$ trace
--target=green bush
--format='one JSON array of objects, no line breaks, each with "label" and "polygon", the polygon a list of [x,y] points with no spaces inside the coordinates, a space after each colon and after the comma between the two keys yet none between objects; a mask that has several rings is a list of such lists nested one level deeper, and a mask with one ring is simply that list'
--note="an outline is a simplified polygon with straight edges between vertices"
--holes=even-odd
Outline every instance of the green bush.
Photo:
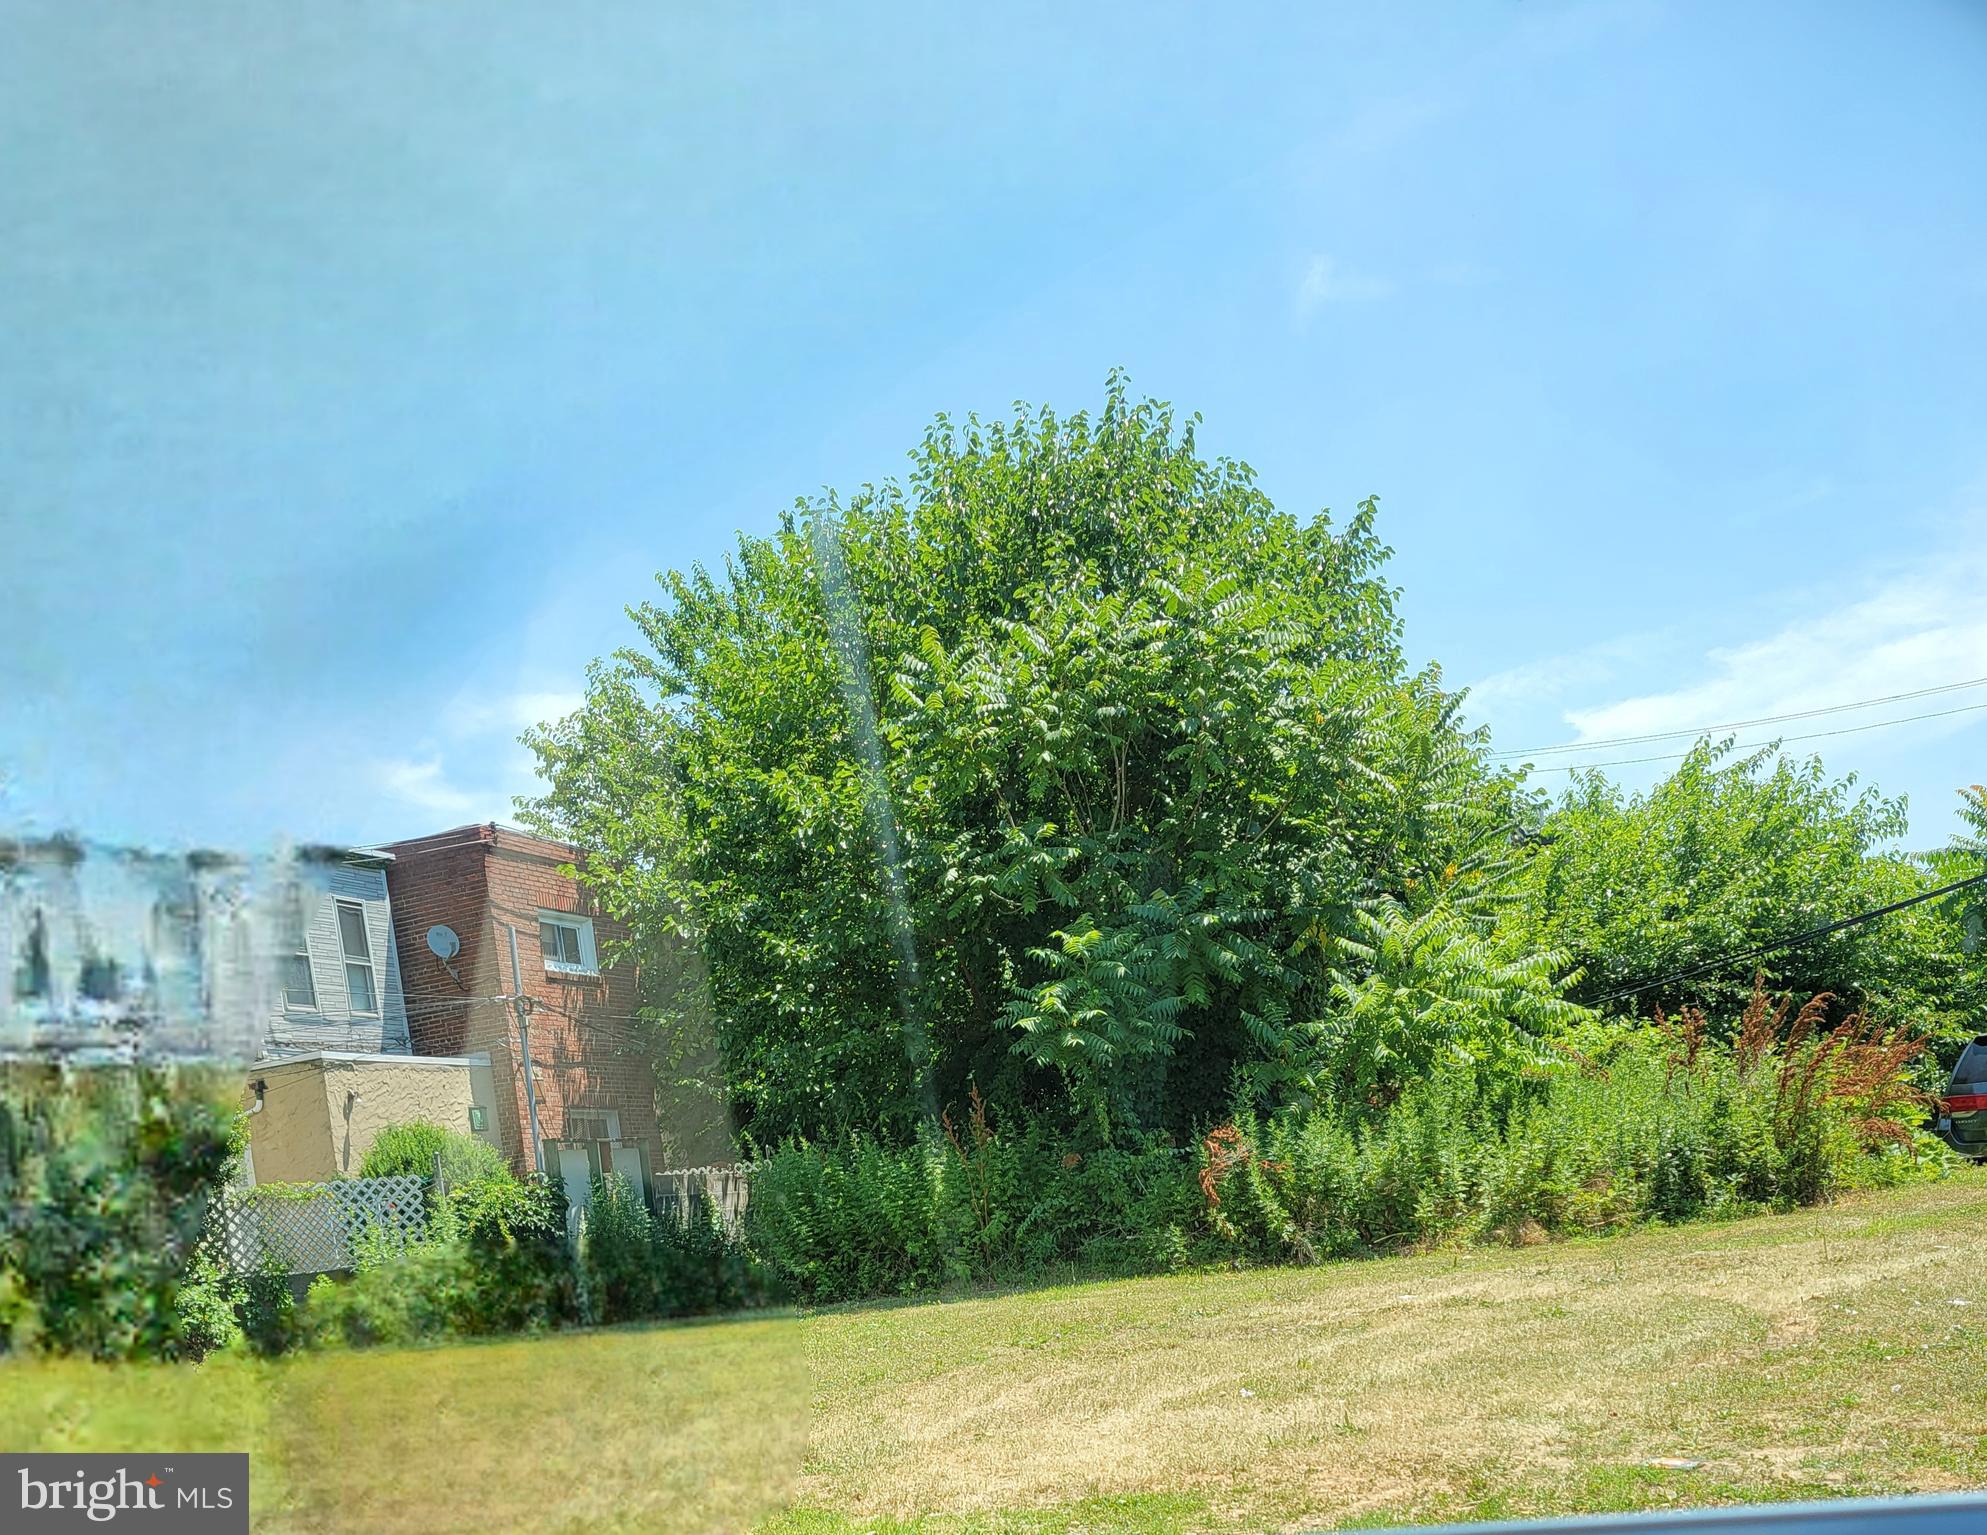
[{"label": "green bush", "polygon": [[1853,1019],[1824,1031],[1825,997],[1796,1013],[1758,994],[1734,1026],[1715,1031],[1700,1013],[1687,1012],[1664,1031],[1619,1035],[1602,1060],[1545,1074],[1514,1094],[1484,1092],[1475,1073],[1456,1068],[1417,1083],[1383,1117],[1354,1117],[1328,1104],[1260,1119],[1245,1110],[1205,1138],[1199,1160],[1207,1230],[1215,1249],[1254,1261],[1301,1261],[1451,1239],[1533,1240],[1546,1235],[1612,1230],[1646,1220],[1675,1221],[1813,1204],[1856,1184],[1938,1174],[1948,1163],[1942,1155],[1923,1156],[1909,1071],[1918,1041]]},{"label": "green bush", "polygon": [[374,1229],[354,1242],[355,1272],[345,1277],[319,1276],[307,1293],[293,1333],[315,1347],[339,1342],[354,1347],[407,1343],[447,1335],[481,1335],[540,1330],[581,1320],[579,1285],[566,1243],[564,1199],[557,1186],[543,1179],[517,1180],[506,1174],[449,1190],[422,1240],[408,1240]]},{"label": "green bush", "polygon": [[355,1273],[315,1280],[287,1337],[318,1347],[400,1345],[445,1336],[528,1331],[583,1321],[618,1323],[739,1308],[764,1300],[768,1281],[741,1244],[712,1218],[655,1218],[626,1179],[616,1176],[595,1183],[576,1265],[565,1248],[565,1208],[556,1186],[542,1181],[493,1180],[452,1191],[424,1240],[405,1241],[375,1230],[355,1242]]},{"label": "green bush", "polygon": [[466,1254],[465,1279],[453,1313],[454,1330],[473,1334],[536,1330],[579,1320],[579,1288],[566,1237],[566,1201],[559,1181],[540,1177],[519,1180],[505,1175],[450,1189],[438,1218],[438,1238],[459,1240]]},{"label": "green bush", "polygon": [[738,1236],[726,1228],[714,1210],[700,1213],[684,1212],[657,1217],[653,1223],[652,1254],[661,1315],[675,1317],[739,1310],[764,1303],[776,1286],[772,1276],[755,1259]]},{"label": "green bush", "polygon": [[202,1232],[209,1204],[232,1163],[228,1116],[193,1076],[147,1068],[111,1067],[73,1072],[34,1068],[10,1070],[0,1084],[0,1282],[0,1318],[6,1343],[32,1342],[45,1351],[118,1359],[170,1356],[182,1348],[177,1286]]},{"label": "green bush", "polygon": [[656,1226],[646,1203],[626,1177],[616,1174],[594,1179],[581,1230],[581,1266],[591,1318],[604,1324],[653,1317],[662,1309],[658,1268],[655,1260]]},{"label": "green bush", "polygon": [[909,1293],[965,1276],[944,1195],[945,1157],[935,1149],[885,1147],[866,1137],[855,1136],[829,1147],[795,1143],[777,1150],[758,1165],[747,1213],[751,1245],[793,1293],[810,1299],[829,1300]]},{"label": "green bush", "polygon": [[926,1290],[965,1280],[997,1281],[1062,1272],[1148,1272],[1185,1262],[1185,1230],[1198,1217],[1189,1159],[1153,1138],[1077,1150],[1036,1123],[1011,1136],[995,1133],[977,1096],[964,1128],[945,1120],[945,1138],[936,1145],[893,1149],[861,1135],[830,1145],[789,1144],[763,1159],[756,1170],[746,1220],[747,1246],[779,1288],[806,1300],[829,1301]]},{"label": "green bush", "polygon": [[179,1341],[187,1356],[197,1359],[212,1353],[234,1349],[245,1342],[240,1313],[246,1295],[240,1278],[213,1247],[204,1242],[197,1247],[177,1285],[175,1300]]},{"label": "green bush", "polygon": [[451,1237],[397,1243],[375,1233],[359,1241],[354,1274],[341,1280],[321,1274],[306,1293],[298,1330],[299,1339],[311,1345],[341,1344],[352,1347],[404,1345],[459,1331],[465,1298],[474,1288],[467,1251],[461,1242]]},{"label": "green bush", "polygon": [[242,1338],[250,1349],[265,1357],[277,1357],[292,1350],[300,1339],[302,1323],[287,1263],[272,1255],[254,1272],[242,1278],[238,1313]]},{"label": "green bush", "polygon": [[510,1178],[510,1165],[495,1147],[472,1136],[422,1120],[385,1128],[374,1141],[361,1163],[360,1176],[369,1178],[408,1175],[434,1177],[439,1156],[442,1181],[449,1189],[491,1178]]},{"label": "green bush", "polygon": [[743,1308],[764,1299],[769,1283],[737,1237],[725,1228],[715,1211],[683,1212],[655,1217],[625,1177],[597,1178],[583,1226],[581,1267],[592,1319],[607,1323],[702,1314]]}]

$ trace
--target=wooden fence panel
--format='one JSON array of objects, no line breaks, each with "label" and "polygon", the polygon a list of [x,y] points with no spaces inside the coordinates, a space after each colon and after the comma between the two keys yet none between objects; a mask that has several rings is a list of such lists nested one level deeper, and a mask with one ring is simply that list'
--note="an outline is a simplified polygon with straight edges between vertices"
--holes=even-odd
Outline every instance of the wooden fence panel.
[{"label": "wooden fence panel", "polygon": [[707,1211],[715,1209],[727,1230],[738,1231],[750,1198],[750,1168],[742,1166],[666,1170],[651,1174],[652,1200],[658,1214],[681,1219],[702,1219]]}]

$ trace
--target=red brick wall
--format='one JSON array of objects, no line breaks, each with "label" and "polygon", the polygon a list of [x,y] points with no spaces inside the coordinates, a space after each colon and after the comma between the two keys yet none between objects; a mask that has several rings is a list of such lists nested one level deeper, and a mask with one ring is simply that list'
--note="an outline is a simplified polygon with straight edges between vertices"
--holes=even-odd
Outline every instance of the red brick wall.
[{"label": "red brick wall", "polygon": [[[652,1166],[662,1166],[654,1077],[634,1014],[638,999],[636,971],[629,965],[603,965],[598,976],[570,976],[545,971],[539,936],[540,910],[586,915],[593,923],[596,950],[603,954],[624,934],[559,867],[574,856],[571,848],[507,828],[482,824],[393,845],[388,880],[414,1049],[422,1054],[490,1053],[496,1081],[500,1141],[521,1171],[533,1165],[514,1011],[506,1003],[486,1000],[512,991],[507,924],[515,925],[523,994],[529,999],[533,1072],[541,1139],[565,1139],[568,1112],[617,1111],[622,1138],[641,1142]],[[449,925],[461,939],[460,989],[427,949],[426,932],[436,923]]]}]

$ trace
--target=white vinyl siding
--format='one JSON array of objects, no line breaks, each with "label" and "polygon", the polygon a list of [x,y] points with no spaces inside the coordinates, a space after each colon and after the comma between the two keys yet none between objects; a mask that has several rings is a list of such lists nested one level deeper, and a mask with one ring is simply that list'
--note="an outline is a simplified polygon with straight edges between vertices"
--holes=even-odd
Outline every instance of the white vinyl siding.
[{"label": "white vinyl siding", "polygon": [[[332,862],[301,861],[293,867],[305,897],[305,933],[316,1005],[309,1009],[283,1006],[285,986],[280,951],[266,1048],[276,1054],[321,1050],[367,1053],[407,1053],[411,1048],[383,870]],[[257,939],[268,940],[267,916],[258,914]]]},{"label": "white vinyl siding", "polygon": [[[128,1007],[144,1011],[147,1048],[237,1059],[320,1050],[406,1054],[411,1047],[383,868],[360,859],[316,855],[234,860],[211,854],[168,858],[98,844],[26,844],[16,861],[0,866],[0,1048],[33,1048],[40,1038],[93,1039],[99,1034],[123,1048]],[[364,1011],[355,1012],[347,990],[346,932],[341,931],[340,902],[358,919],[354,960],[364,959],[364,979],[353,983]]]}]

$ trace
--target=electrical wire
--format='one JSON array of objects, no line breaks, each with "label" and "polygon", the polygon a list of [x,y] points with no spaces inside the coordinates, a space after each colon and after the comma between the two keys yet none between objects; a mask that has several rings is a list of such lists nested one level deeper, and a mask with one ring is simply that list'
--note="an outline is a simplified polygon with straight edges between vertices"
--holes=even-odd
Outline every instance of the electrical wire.
[{"label": "electrical wire", "polygon": [[1884,906],[1859,913],[1804,931],[1694,965],[1648,982],[1614,991],[1598,999],[1593,1005],[1599,1007],[1616,1000],[1690,979],[1714,970],[1802,944],[1864,922],[1951,894],[1959,890],[1987,882],[1987,871]]},{"label": "electrical wire", "polygon": [[1938,686],[1793,712],[1691,728],[1491,752],[1491,757],[1501,759],[1527,757],[1647,743],[1661,740],[1708,735],[1720,732],[1818,717],[1824,715],[1925,697],[1987,685],[1987,676]]},{"label": "electrical wire", "polygon": [[[1806,733],[1747,743],[1738,749],[1745,751],[1789,743],[1834,737],[1897,725],[1987,710],[1987,701],[1955,708],[1823,731]],[[1549,763],[1541,766],[1540,770],[1576,772],[1592,769],[1681,760],[1692,754],[1686,751],[1629,758],[1565,764]]]}]

